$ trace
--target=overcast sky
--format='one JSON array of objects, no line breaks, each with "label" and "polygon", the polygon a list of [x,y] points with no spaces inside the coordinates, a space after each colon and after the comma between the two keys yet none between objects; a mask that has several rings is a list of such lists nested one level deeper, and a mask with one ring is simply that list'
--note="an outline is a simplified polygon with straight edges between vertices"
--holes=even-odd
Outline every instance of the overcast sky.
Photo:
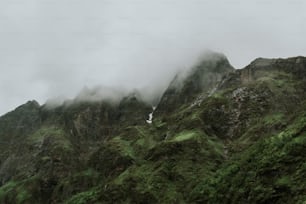
[{"label": "overcast sky", "polygon": [[85,86],[92,87],[97,85],[112,86],[121,86],[127,89],[146,87],[151,90],[165,86],[176,70],[191,66],[200,55],[207,49],[223,52],[227,56],[234,67],[241,68],[257,57],[286,57],[298,55],[306,55],[306,1],[300,0],[122,0],[0,0],[0,115],[31,99],[36,99],[42,104],[49,98],[60,96],[73,97]]}]

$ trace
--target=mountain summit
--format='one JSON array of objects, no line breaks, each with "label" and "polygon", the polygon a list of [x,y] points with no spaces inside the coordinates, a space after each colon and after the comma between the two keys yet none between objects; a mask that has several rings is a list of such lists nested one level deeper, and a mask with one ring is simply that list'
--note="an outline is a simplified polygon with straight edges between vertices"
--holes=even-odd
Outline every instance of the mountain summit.
[{"label": "mountain summit", "polygon": [[177,74],[170,84],[168,88],[165,92],[159,104],[159,111],[172,111],[184,104],[188,103],[194,100],[200,96],[202,98],[206,97],[213,92],[218,84],[227,73],[234,71],[234,68],[230,64],[227,58],[223,54],[215,53],[208,53],[205,57],[201,62],[187,72]]},{"label": "mountain summit", "polygon": [[156,108],[144,102],[137,92],[129,94],[115,103],[110,100],[76,100],[53,108],[31,101],[0,117],[0,203],[128,203],[305,203],[306,196],[306,57],[297,57],[282,59],[256,59],[243,69],[235,70],[223,54],[214,53],[206,57],[187,72],[177,74],[169,85]]}]

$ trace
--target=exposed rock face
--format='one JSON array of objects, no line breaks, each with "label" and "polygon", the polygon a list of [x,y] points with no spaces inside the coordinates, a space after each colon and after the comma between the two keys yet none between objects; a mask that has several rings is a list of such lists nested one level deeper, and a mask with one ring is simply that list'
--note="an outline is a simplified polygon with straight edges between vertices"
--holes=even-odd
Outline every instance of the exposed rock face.
[{"label": "exposed rock face", "polygon": [[298,57],[283,59],[257,59],[245,68],[240,70],[234,70],[225,57],[215,53],[184,75],[177,75],[163,96],[150,124],[147,124],[148,116],[152,111],[152,107],[141,100],[141,96],[137,93],[130,94],[115,104],[109,101],[77,102],[49,109],[32,100],[0,118],[0,203],[303,203],[306,199],[305,189],[306,161],[306,57]]},{"label": "exposed rock face", "polygon": [[222,79],[226,74],[234,71],[234,69],[224,55],[216,53],[212,53],[198,65],[194,67],[187,73],[182,74],[178,74],[171,83],[169,87],[164,94],[162,98],[158,107],[157,114],[160,112],[171,112],[177,109],[184,104],[191,103],[189,102],[194,101],[199,97],[204,98],[213,92],[216,87],[222,80]]},{"label": "exposed rock face", "polygon": [[240,74],[242,83],[246,83],[251,82],[258,79],[258,78],[265,77],[263,76],[269,72],[282,71],[286,73],[290,73],[298,77],[303,77],[305,80],[305,58],[303,57],[293,57],[295,58],[283,59],[269,59],[259,58],[255,60],[248,66],[240,71]]}]

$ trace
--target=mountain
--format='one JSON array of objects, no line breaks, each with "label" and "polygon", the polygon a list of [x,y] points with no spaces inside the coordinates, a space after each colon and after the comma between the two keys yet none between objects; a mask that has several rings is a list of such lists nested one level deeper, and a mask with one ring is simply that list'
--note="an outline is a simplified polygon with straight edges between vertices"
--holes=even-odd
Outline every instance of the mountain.
[{"label": "mountain", "polygon": [[76,100],[53,108],[30,101],[0,118],[0,203],[159,203],[305,203],[306,196],[306,57],[296,57],[284,59],[268,59],[258,58],[241,70],[234,69],[223,54],[212,53],[187,72],[177,74],[163,95],[157,107],[153,108],[142,100],[141,95],[136,92],[126,96],[116,103],[109,100],[93,101],[89,102]]},{"label": "mountain", "polygon": [[190,70],[186,73],[181,73],[177,74],[170,84],[168,88],[165,92],[159,104],[158,112],[171,112],[185,104],[188,104],[198,98],[199,100],[206,97],[213,92],[217,85],[227,73],[234,71],[234,68],[230,64],[227,58],[222,54],[216,53],[212,53],[206,55],[204,60]]}]

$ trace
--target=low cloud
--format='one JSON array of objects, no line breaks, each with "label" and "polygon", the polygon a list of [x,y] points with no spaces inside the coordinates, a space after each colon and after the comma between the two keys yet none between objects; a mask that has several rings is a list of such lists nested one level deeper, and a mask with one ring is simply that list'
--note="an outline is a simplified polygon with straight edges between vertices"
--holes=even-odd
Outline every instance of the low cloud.
[{"label": "low cloud", "polygon": [[1,0],[0,5],[0,71],[0,115],[28,100],[35,99],[42,103],[51,98],[75,98],[86,85],[90,90],[99,87],[123,87],[128,92],[138,89],[143,91],[147,98],[153,98],[164,90],[177,71],[191,67],[207,48],[225,53],[235,68],[241,68],[257,57],[285,57],[297,55],[302,55],[306,53],[306,29],[304,25],[306,18],[306,4],[304,0],[256,1],[234,0],[230,1],[226,0],[209,1],[205,0],[150,0],[146,1],[138,0],[92,0],[88,1],[72,0],[55,1],[51,0]]}]

